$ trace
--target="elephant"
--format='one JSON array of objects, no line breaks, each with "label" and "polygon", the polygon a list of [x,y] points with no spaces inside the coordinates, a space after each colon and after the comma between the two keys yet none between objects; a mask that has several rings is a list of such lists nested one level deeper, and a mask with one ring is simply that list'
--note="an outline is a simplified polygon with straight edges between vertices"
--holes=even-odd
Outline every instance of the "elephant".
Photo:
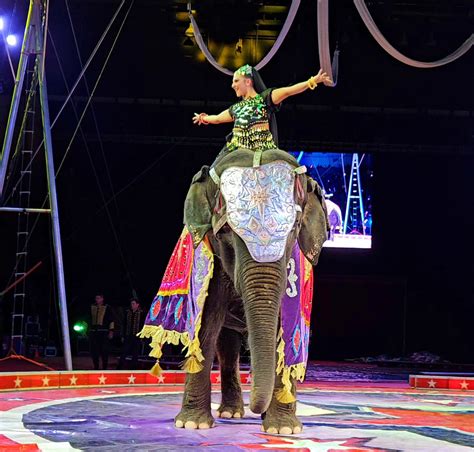
[{"label": "elephant", "polygon": [[[239,375],[239,356],[243,339],[246,338],[250,352],[252,379],[250,398],[250,410],[262,416],[262,429],[269,433],[293,434],[302,431],[302,425],[296,416],[296,379],[294,374],[283,376],[277,372],[277,340],[282,300],[287,283],[287,270],[294,247],[298,244],[310,269],[318,262],[320,252],[329,230],[326,207],[320,188],[289,153],[276,149],[258,153],[250,150],[240,149],[227,154],[212,167],[203,167],[193,179],[184,205],[184,221],[195,251],[205,243],[213,257],[213,273],[208,285],[198,336],[200,362],[188,362],[185,366],[187,373],[181,410],[175,418],[175,426],[193,429],[212,428],[210,370],[217,355],[221,373],[222,400],[217,412],[221,418],[240,418],[245,414]],[[249,178],[253,180],[260,178],[264,181],[258,190],[251,193],[247,201],[265,215],[265,209],[275,201],[275,192],[286,198],[282,219],[264,218],[265,224],[273,226],[271,237],[263,236],[264,245],[252,243],[253,232],[239,230],[239,218],[246,215],[239,203],[242,193],[248,193]],[[185,244],[183,249],[175,248],[175,260],[184,266],[182,250],[187,249]],[[151,344],[165,341],[161,329]],[[153,336],[145,327],[142,337]],[[177,343],[176,336],[170,335],[167,341]],[[154,304],[151,311],[157,313],[161,309]],[[251,219],[254,229],[261,227]],[[161,304],[164,298],[160,297],[154,302]],[[261,171],[256,177],[252,171]],[[238,206],[232,210],[232,203]]]},{"label": "elephant", "polygon": [[330,200],[326,196],[325,201],[327,207],[329,226],[330,224],[329,240],[334,241],[334,233],[342,233],[343,220],[342,219],[342,213],[340,208],[337,204]]}]

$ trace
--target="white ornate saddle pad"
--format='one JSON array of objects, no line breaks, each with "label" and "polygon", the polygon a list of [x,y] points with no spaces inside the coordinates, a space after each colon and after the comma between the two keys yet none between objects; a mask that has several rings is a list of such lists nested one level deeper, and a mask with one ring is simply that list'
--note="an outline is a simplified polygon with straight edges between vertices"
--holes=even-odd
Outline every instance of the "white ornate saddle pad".
[{"label": "white ornate saddle pad", "polygon": [[246,244],[253,259],[258,262],[275,262],[283,256],[288,235],[293,227],[296,217],[296,207],[294,199],[294,180],[295,176],[294,167],[280,160],[254,168],[246,168],[234,167],[226,169],[221,176],[221,191],[226,203],[228,224],[242,239]]}]

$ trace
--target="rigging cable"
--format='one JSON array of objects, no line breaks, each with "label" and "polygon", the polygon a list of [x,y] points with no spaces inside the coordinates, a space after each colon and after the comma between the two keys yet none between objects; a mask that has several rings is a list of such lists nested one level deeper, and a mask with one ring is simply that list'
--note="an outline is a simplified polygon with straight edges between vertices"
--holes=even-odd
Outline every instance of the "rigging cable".
[{"label": "rigging cable", "polygon": [[[93,104],[91,106],[91,113],[95,128],[102,156],[105,166],[106,172],[112,195],[114,196],[115,194],[109,166],[107,161],[104,149],[103,141],[99,129],[98,122],[96,117],[95,110]],[[68,0],[64,0],[69,21],[79,62],[82,71],[83,67],[83,63],[79,49],[77,38],[71,14]],[[86,76],[84,76],[84,83],[86,90],[86,95],[90,97],[90,91]],[[117,214],[118,220],[120,217],[118,204],[115,200],[115,209]],[[60,60],[56,52],[57,57],[58,61]],[[63,77],[64,81],[66,79]],[[69,89],[66,84],[67,89]]]},{"label": "rigging cable", "polygon": [[[107,65],[124,26],[135,0],[132,0],[120,26],[111,48],[107,56],[90,95],[81,115],[59,166],[56,172],[56,179],[63,166],[77,133],[80,129],[83,136],[86,150],[99,190],[103,203],[106,203],[104,192],[100,183],[100,179],[89,148],[84,134],[81,127],[81,124],[90,104]],[[106,208],[106,212],[119,253],[123,265],[132,291],[133,291],[133,285],[130,272],[123,251],[110,211],[110,209]],[[57,62],[61,65],[59,58]],[[61,69],[62,75],[64,72],[61,67]],[[75,114],[77,112],[74,107]],[[53,41],[50,35],[52,43]]]},{"label": "rigging cable", "polygon": [[[11,56],[8,45],[6,41],[6,37],[3,29],[2,32],[1,32],[5,48],[6,53],[13,79],[14,84],[16,82],[16,78]],[[8,23],[8,29],[6,33],[7,37],[10,34],[11,26],[16,9],[17,5],[17,0],[15,0],[13,8]]]},{"label": "rigging cable", "polygon": [[[93,89],[92,97],[95,91],[117,41],[123,27],[135,0],[132,0],[118,31],[111,48]],[[91,96],[81,116],[80,121],[74,132],[60,165],[56,173],[55,177],[57,177],[67,155],[71,145],[75,137],[88,106],[92,98]],[[26,248],[39,221],[40,214],[37,214],[29,235],[25,243],[24,251]],[[111,220],[112,230],[117,241],[118,240],[110,217],[110,213],[108,209],[106,209],[110,222]],[[99,183],[99,190],[101,193],[104,204],[106,206],[105,198],[101,187]],[[48,195],[46,195],[41,207],[44,208],[48,199]],[[124,263],[123,258],[123,254],[119,243],[119,253],[122,259],[122,263]],[[33,160],[43,143],[41,143],[32,158]],[[21,180],[21,177],[13,189],[13,193]],[[86,148],[90,159],[92,159],[88,148],[86,144]],[[95,168],[92,164],[96,178],[98,178]],[[9,282],[14,275],[14,269],[9,279]],[[127,272],[128,272],[127,264],[123,264]],[[51,33],[49,33],[51,39],[52,41]],[[60,66],[60,62],[58,58],[58,62]],[[64,73],[61,66],[62,73]],[[7,200],[11,198],[12,194]],[[71,97],[69,94],[68,99]],[[109,29],[111,24],[109,24]]]},{"label": "rigging cable", "polygon": [[[78,76],[71,90],[68,94],[66,98],[55,117],[51,124],[51,131],[62,113],[67,104],[71,98],[75,90],[88,68],[95,55],[99,49],[108,32],[113,24],[121,9],[125,2],[125,0],[122,0],[103,34],[102,35],[86,63],[83,69]],[[25,169],[26,171],[30,169],[31,165],[44,143],[44,138],[36,149],[30,162]],[[13,189],[15,191],[23,176],[21,176],[19,180]],[[5,200],[5,204],[8,202],[11,196]]]}]

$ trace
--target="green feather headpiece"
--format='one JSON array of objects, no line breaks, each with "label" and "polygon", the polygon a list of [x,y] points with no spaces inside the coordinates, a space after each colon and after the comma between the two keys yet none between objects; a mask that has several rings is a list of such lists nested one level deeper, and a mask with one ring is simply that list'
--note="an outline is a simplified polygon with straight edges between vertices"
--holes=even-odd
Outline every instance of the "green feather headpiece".
[{"label": "green feather headpiece", "polygon": [[235,74],[238,75],[242,75],[249,78],[252,78],[252,68],[250,65],[246,64],[247,65],[242,66],[235,71]]}]

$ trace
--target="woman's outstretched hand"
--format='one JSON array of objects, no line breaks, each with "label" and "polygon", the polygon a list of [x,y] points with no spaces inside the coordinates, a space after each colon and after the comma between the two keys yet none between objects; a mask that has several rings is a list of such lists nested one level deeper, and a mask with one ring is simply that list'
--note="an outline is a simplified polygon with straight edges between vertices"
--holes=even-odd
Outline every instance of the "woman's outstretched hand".
[{"label": "woman's outstretched hand", "polygon": [[202,124],[207,125],[209,124],[205,117],[209,116],[205,113],[203,113],[197,114],[199,113],[194,113],[192,120],[194,124],[200,125]]},{"label": "woman's outstretched hand", "polygon": [[321,69],[320,69],[318,73],[314,76],[311,77],[311,81],[312,79],[315,84],[321,83],[330,83],[332,84],[333,82],[329,76]]}]

